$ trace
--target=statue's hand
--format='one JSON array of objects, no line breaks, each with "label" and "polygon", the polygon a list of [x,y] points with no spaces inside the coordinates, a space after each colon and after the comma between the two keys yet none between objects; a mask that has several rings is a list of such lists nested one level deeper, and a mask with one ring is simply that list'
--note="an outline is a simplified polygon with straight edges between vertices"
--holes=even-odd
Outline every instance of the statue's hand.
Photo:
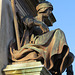
[{"label": "statue's hand", "polygon": [[30,29],[34,24],[33,25],[34,21],[33,18],[27,17],[28,18],[23,18],[23,23],[24,25],[29,27]]},{"label": "statue's hand", "polygon": [[41,26],[40,27],[43,32],[44,34],[44,32],[48,32],[49,30],[49,29],[45,23],[40,21],[34,20],[34,24],[37,26]]}]

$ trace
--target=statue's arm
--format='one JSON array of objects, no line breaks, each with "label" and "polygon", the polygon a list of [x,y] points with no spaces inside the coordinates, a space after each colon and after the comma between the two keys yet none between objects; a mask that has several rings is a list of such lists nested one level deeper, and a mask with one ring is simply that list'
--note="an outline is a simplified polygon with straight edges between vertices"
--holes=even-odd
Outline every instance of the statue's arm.
[{"label": "statue's arm", "polygon": [[26,25],[30,28],[34,26],[39,26],[43,32],[45,32],[49,31],[49,30],[46,24],[42,22],[30,17],[25,17],[27,18],[23,18],[23,22],[25,26]]}]

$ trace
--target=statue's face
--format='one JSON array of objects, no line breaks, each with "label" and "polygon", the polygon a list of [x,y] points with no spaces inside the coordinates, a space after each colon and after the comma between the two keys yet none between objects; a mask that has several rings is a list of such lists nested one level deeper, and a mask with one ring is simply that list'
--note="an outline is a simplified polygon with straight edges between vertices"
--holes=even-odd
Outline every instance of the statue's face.
[{"label": "statue's face", "polygon": [[43,8],[40,10],[45,10],[42,12],[43,11],[39,12],[39,13],[46,17],[47,17],[52,13],[52,9],[48,8]]},{"label": "statue's face", "polygon": [[49,8],[48,7],[47,13],[48,17],[52,12],[53,11]]},{"label": "statue's face", "polygon": [[40,13],[43,15],[43,20],[48,26],[52,26],[53,24],[56,20],[52,12],[52,9],[50,8],[45,8],[47,9],[43,12]]}]

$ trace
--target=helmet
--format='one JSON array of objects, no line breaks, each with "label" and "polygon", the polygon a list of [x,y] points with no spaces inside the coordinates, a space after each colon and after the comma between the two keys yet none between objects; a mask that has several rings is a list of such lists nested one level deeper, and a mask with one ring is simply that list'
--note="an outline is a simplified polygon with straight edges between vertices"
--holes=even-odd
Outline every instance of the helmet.
[{"label": "helmet", "polygon": [[44,1],[42,2],[36,6],[36,10],[39,12],[44,12],[46,9],[51,8],[52,11],[53,9],[53,7],[51,3],[47,1]]}]

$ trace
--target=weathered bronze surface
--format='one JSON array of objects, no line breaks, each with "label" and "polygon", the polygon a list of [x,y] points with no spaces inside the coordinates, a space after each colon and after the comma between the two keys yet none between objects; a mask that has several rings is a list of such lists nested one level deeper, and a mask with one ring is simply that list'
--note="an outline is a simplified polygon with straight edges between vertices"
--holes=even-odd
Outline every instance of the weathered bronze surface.
[{"label": "weathered bronze surface", "polygon": [[[22,4],[20,4],[20,0],[16,0],[15,2],[16,12],[19,27],[19,31],[20,39],[19,37],[21,44],[20,42],[21,47],[19,50],[16,46],[16,40],[15,42],[11,41],[10,45],[10,49],[11,59],[13,62],[28,62],[32,60],[35,61],[35,60],[37,61],[41,61],[48,70],[53,74],[59,75],[69,66],[70,66],[74,59],[74,58],[73,54],[69,51],[69,48],[66,42],[65,36],[63,31],[59,29],[58,29],[51,31],[50,32],[48,27],[53,25],[54,22],[56,22],[56,20],[52,12],[53,8],[52,4],[46,1],[42,1],[40,2],[42,3],[38,3],[41,1],[36,0],[33,3],[33,0],[21,0],[21,3],[24,3]],[[24,6],[22,5],[25,3],[27,3]],[[31,4],[32,8],[30,6]],[[20,9],[18,7],[19,5]],[[29,5],[28,3],[29,1]]]}]

